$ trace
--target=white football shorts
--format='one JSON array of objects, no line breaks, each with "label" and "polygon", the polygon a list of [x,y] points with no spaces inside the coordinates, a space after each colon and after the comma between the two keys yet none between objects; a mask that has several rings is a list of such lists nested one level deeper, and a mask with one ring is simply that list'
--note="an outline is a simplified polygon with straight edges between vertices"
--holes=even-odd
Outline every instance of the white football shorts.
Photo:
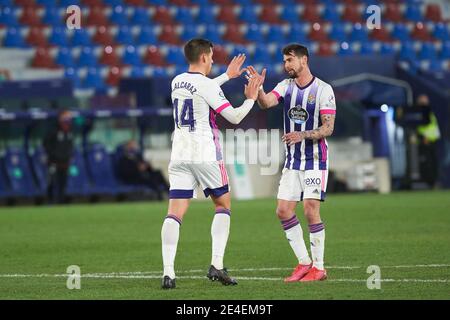
[{"label": "white football shorts", "polygon": [[195,189],[200,185],[206,197],[210,195],[218,197],[230,191],[228,180],[228,175],[223,161],[201,162],[192,162],[170,161],[168,170],[170,187],[169,196],[170,199],[185,199],[196,198],[196,194]]},{"label": "white football shorts", "polygon": [[301,201],[304,199],[316,199],[321,201],[325,200],[328,177],[328,170],[293,170],[286,168],[284,168],[281,176],[277,198],[281,200],[294,201]]}]

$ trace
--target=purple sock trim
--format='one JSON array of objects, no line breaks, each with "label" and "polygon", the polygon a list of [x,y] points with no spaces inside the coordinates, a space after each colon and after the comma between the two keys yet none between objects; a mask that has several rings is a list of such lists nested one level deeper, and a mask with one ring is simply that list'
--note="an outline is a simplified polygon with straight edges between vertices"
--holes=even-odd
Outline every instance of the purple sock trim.
[{"label": "purple sock trim", "polygon": [[221,209],[216,209],[215,214],[226,214],[230,216],[231,216],[231,210],[224,208],[219,208]]},{"label": "purple sock trim", "polygon": [[313,224],[309,225],[309,229],[310,233],[316,233],[321,231],[324,230],[324,225],[322,221],[321,223],[315,224]]},{"label": "purple sock trim", "polygon": [[175,220],[177,222],[181,225],[182,222],[183,221],[176,216],[171,214],[169,214],[164,218],[167,219],[169,218]]},{"label": "purple sock trim", "polygon": [[284,230],[287,230],[299,224],[299,220],[297,218],[295,214],[293,217],[287,220],[282,220],[281,223]]}]

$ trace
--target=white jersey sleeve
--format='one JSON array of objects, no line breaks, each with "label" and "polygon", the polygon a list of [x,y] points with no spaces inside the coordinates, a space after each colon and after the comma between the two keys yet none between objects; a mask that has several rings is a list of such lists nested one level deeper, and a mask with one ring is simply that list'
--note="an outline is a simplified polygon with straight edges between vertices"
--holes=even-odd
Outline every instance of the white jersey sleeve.
[{"label": "white jersey sleeve", "polygon": [[219,85],[214,79],[209,79],[206,81],[207,85],[206,86],[202,86],[201,91],[201,95],[205,100],[210,107],[218,114],[222,112],[226,108],[231,106],[230,102],[228,101]]},{"label": "white jersey sleeve", "polygon": [[319,106],[320,114],[335,114],[336,112],[336,103],[334,94],[333,90],[331,86],[327,84],[322,90],[321,93],[319,100]]},{"label": "white jersey sleeve", "polygon": [[229,80],[228,74],[224,73],[219,76],[213,79],[213,80],[217,82],[219,86],[221,86]]},{"label": "white jersey sleeve", "polygon": [[286,79],[277,84],[275,88],[271,91],[277,98],[279,100],[285,96],[287,89],[289,85],[289,81],[290,80]]}]

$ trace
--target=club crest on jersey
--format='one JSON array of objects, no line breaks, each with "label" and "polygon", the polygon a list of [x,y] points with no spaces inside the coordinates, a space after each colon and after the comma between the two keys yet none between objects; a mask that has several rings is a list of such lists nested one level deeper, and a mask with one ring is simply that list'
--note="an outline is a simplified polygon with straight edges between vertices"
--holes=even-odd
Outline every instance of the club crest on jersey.
[{"label": "club crest on jersey", "polygon": [[308,120],[309,116],[308,111],[303,108],[299,105],[289,109],[288,113],[288,117],[295,123],[298,124],[302,124],[306,122]]},{"label": "club crest on jersey", "polygon": [[307,103],[311,105],[314,104],[315,104],[315,95],[312,94],[308,96],[308,98]]}]

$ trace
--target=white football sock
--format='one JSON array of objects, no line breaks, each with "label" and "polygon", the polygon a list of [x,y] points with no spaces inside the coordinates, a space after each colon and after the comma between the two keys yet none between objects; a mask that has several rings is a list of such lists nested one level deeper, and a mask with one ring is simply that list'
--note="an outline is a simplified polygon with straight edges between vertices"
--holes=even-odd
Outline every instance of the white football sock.
[{"label": "white football sock", "polygon": [[231,212],[227,209],[217,209],[212,224],[211,228],[212,246],[212,256],[211,263],[215,268],[220,270],[224,268],[223,265],[223,259],[226,246],[229,234],[230,226],[230,216]]},{"label": "white football sock", "polygon": [[177,248],[179,237],[179,229],[182,222],[176,216],[172,215],[168,215],[164,221],[161,232],[162,246],[162,251],[164,271],[164,276],[168,276],[173,279],[175,278],[174,264]]},{"label": "white football sock", "polygon": [[300,224],[295,214],[291,219],[285,220],[281,222],[285,231],[287,238],[291,247],[299,262],[299,264],[306,265],[310,264],[311,262],[303,237],[303,232]]},{"label": "white football sock", "polygon": [[320,270],[324,270],[324,253],[325,235],[325,231],[323,223],[318,223],[320,224],[309,225],[310,233],[311,253],[313,261],[313,266]]}]

